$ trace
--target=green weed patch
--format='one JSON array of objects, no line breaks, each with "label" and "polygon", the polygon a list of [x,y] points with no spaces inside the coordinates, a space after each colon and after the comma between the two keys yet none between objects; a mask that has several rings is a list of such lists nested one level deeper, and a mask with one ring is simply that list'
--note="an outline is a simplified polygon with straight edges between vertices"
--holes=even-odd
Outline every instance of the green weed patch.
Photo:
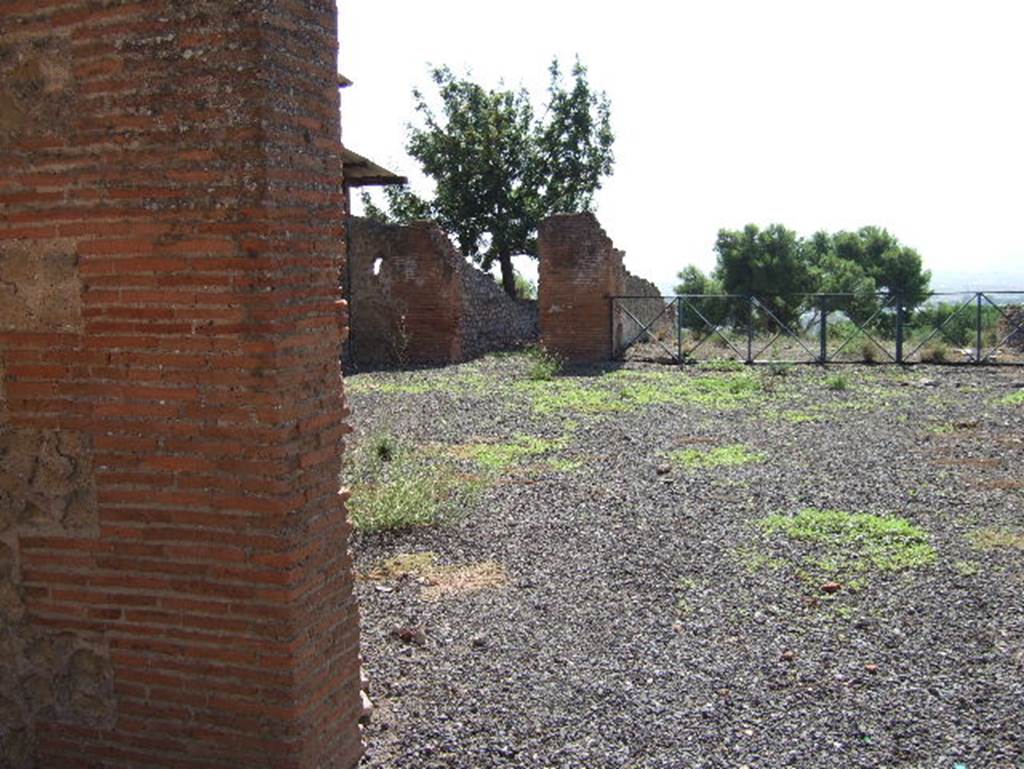
[{"label": "green weed patch", "polygon": [[1024,405],[1024,388],[1003,398],[1001,402],[1008,405]]},{"label": "green weed patch", "polygon": [[725,375],[703,375],[693,376],[680,371],[658,372],[621,370],[593,377],[563,377],[548,381],[518,382],[517,389],[528,397],[534,410],[542,414],[570,412],[592,414],[632,411],[658,404],[696,405],[719,410],[737,408],[763,394],[760,379],[748,373]]},{"label": "green weed patch", "polygon": [[736,444],[708,449],[701,449],[693,448],[676,450],[668,453],[667,457],[674,463],[686,468],[706,468],[726,466],[736,466],[763,461],[768,457],[764,453],[753,451],[741,444]]},{"label": "green weed patch", "polygon": [[935,562],[938,556],[925,531],[913,525],[903,518],[833,510],[805,509],[794,515],[773,515],[760,520],[759,525],[768,534],[783,534],[798,545],[803,552],[802,563],[821,577],[850,581],[871,572],[897,572],[925,567]]},{"label": "green weed patch", "polygon": [[518,433],[512,441],[504,443],[479,443],[459,446],[454,449],[455,456],[472,460],[485,468],[496,471],[503,471],[528,459],[538,457],[564,448],[568,443],[568,438],[550,439]]}]

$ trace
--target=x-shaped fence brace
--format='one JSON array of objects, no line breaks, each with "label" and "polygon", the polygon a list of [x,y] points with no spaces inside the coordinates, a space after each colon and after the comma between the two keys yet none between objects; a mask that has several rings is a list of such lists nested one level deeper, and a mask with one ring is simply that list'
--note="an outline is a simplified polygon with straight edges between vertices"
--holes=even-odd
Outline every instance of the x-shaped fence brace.
[{"label": "x-shaped fence brace", "polygon": [[[679,302],[684,303],[705,325],[704,327],[710,329],[706,336],[697,344],[686,352],[686,357],[692,357],[697,350],[701,347],[710,339],[717,335],[724,341],[726,345],[734,351],[736,355],[742,358],[743,354],[734,346],[729,338],[723,334],[721,330],[724,324],[716,324],[711,321],[691,302],[692,296],[681,296],[677,298]],[[682,314],[681,316],[682,304],[676,312],[680,312],[677,324],[677,331],[681,336],[682,330],[681,326]]]},{"label": "x-shaped fence brace", "polygon": [[830,356],[826,355],[824,362],[835,362],[842,351],[855,339],[862,336],[884,353],[894,362],[898,362],[895,356],[871,334],[868,328],[885,310],[893,306],[897,301],[896,296],[889,296],[866,321],[860,323],[847,316],[850,321],[856,328]]},{"label": "x-shaped fence brace", "polygon": [[[777,324],[778,328],[769,342],[763,346],[761,350],[749,357],[750,362],[754,362],[767,350],[773,346],[778,339],[784,335],[795,339],[800,346],[806,351],[811,360],[817,360],[818,356],[809,349],[803,342],[801,338],[802,334],[798,335],[786,324],[782,322],[770,308],[765,305],[762,301],[755,297],[750,297],[751,311],[756,308],[760,308]],[[815,319],[819,311],[815,310]],[[815,322],[812,320],[811,325]]]},{"label": "x-shaped fence brace", "polygon": [[[623,345],[619,352],[623,353],[648,333],[662,316],[678,303],[678,297],[671,302],[664,304],[661,310],[649,323],[645,324],[639,319],[625,306],[620,304],[623,313],[635,322],[641,329],[628,344]],[[665,346],[660,339],[655,336],[657,343],[667,352],[674,362],[681,363],[682,361],[677,354]],[[613,299],[613,308],[617,301],[624,299],[650,299],[654,297],[617,297]]]},{"label": "x-shaped fence brace", "polygon": [[[980,361],[989,361],[998,351],[1003,345],[1020,332],[1024,333],[1024,320],[1015,323],[1013,317],[1008,314],[1002,307],[996,303],[985,293],[978,294],[999,312],[1002,317],[1007,323],[1007,327],[1010,328],[1009,332],[999,340],[985,355]],[[1024,318],[1024,313],[1019,316]]]},{"label": "x-shaped fence brace", "polygon": [[[957,344],[956,340],[953,339],[945,329],[950,322],[964,310],[975,303],[979,295],[975,293],[972,297],[961,304],[940,323],[934,327],[930,333],[915,347],[907,354],[907,358],[913,357],[917,353],[934,338],[940,334],[949,342],[953,344]],[[969,359],[975,362],[980,362],[980,349],[969,354]]]}]

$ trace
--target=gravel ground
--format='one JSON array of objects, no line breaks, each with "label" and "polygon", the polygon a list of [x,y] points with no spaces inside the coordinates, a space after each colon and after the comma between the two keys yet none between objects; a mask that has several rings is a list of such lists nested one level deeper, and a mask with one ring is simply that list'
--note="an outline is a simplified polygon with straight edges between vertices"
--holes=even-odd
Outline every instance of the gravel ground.
[{"label": "gravel ground", "polygon": [[[858,367],[741,372],[645,367],[574,372],[551,383],[528,383],[526,357],[509,356],[427,371],[359,374],[347,378],[355,443],[386,430],[439,456],[451,445],[506,440],[524,434],[564,440],[557,451],[493,474],[467,510],[450,523],[398,532],[356,535],[356,566],[363,575],[395,554],[431,551],[447,566],[497,561],[509,576],[505,586],[428,601],[421,579],[359,580],[364,653],[374,708],[363,767],[916,767],[1020,769],[1024,764],[1024,540],[1013,538],[1024,531],[1024,404],[1005,400],[1024,385],[1024,371],[1009,369]],[[793,515],[809,507],[901,517],[925,531],[936,558],[919,568],[827,573],[810,566],[808,545],[757,524],[769,514]],[[732,403],[679,394],[598,413],[563,403],[545,407],[541,396],[558,388],[660,387],[754,376],[756,393]],[[668,463],[669,451],[739,445],[764,455],[764,461],[708,468]],[[397,628],[423,629],[420,638],[398,638]]]}]

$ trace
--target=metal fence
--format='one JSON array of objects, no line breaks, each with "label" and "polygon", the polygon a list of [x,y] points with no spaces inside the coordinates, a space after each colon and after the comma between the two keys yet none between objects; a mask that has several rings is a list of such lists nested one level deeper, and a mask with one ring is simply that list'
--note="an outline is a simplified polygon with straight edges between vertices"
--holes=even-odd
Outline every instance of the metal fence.
[{"label": "metal fence", "polygon": [[895,294],[798,294],[751,296],[739,295],[615,296],[610,299],[614,357],[619,359],[650,360],[683,364],[713,359],[732,359],[748,363],[930,363],[988,365],[1024,365],[1024,291],[935,292],[912,303]]}]

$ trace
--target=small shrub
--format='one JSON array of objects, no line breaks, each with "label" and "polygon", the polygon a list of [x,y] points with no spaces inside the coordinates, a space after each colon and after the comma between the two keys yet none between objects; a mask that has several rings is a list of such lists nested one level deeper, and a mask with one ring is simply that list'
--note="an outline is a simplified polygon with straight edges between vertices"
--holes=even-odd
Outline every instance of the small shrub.
[{"label": "small shrub", "polygon": [[947,345],[943,341],[935,340],[926,345],[920,352],[920,358],[922,362],[931,363],[943,363],[948,361],[949,357],[949,350]]},{"label": "small shrub", "polygon": [[514,278],[516,295],[518,299],[533,300],[537,300],[537,287],[536,283],[527,278],[517,271],[514,271]]},{"label": "small shrub", "polygon": [[833,391],[844,391],[849,389],[849,382],[846,376],[841,374],[836,374],[828,377],[825,381],[826,389]]},{"label": "small shrub", "polygon": [[560,358],[542,347],[530,347],[527,352],[531,364],[527,374],[529,379],[535,381],[551,381],[562,371],[563,363]]},{"label": "small shrub", "polygon": [[449,481],[436,473],[422,468],[415,471],[409,470],[390,480],[378,483],[366,483],[353,486],[349,507],[352,519],[357,529],[367,532],[404,529],[435,524],[443,518],[445,502],[450,498],[452,487]]},{"label": "small shrub", "polygon": [[371,450],[373,455],[381,462],[389,462],[393,460],[397,453],[397,445],[394,438],[387,434],[383,434],[375,437],[371,440]]},{"label": "small shrub", "polygon": [[[975,347],[977,332],[977,312],[972,308],[965,308],[958,302],[941,302],[933,305],[924,305],[915,311],[909,325],[917,334],[926,334],[941,326],[941,334],[954,345]],[[998,308],[985,303],[982,307],[982,329],[983,337],[990,337],[998,332],[999,322],[1002,316]]]},{"label": "small shrub", "polygon": [[779,362],[773,362],[768,365],[768,372],[770,376],[777,377],[783,377],[788,376],[791,372],[793,367],[793,363]]},{"label": "small shrub", "polygon": [[387,434],[371,435],[351,453],[343,474],[345,482],[351,485],[351,495],[348,506],[353,523],[358,530],[368,532],[403,529],[436,524],[450,518],[469,499],[475,487],[457,476],[452,466],[431,459],[402,444]]}]

